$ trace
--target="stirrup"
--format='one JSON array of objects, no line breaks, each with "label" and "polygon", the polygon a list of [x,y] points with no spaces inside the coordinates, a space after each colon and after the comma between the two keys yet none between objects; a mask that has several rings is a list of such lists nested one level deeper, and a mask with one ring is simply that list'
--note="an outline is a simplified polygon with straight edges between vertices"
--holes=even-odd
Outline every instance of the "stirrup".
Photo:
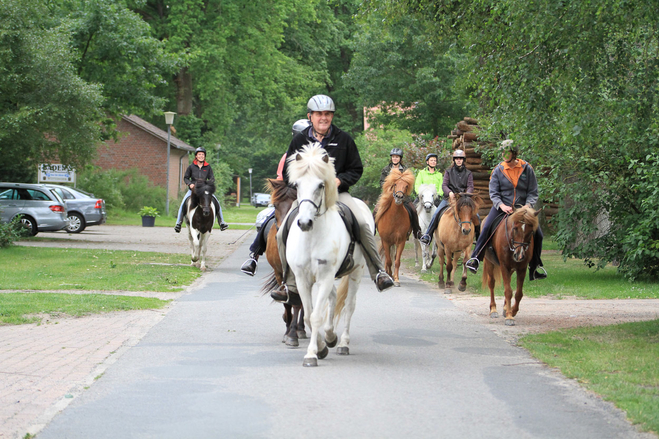
[{"label": "stirrup", "polygon": [[245,261],[241,267],[241,272],[251,276],[254,276],[258,268],[258,260],[251,254],[250,253],[250,257]]},{"label": "stirrup", "polygon": [[270,295],[272,299],[278,302],[285,303],[289,301],[290,296],[288,286],[284,283],[276,290],[271,291]]},{"label": "stirrup", "polygon": [[[470,272],[474,274],[476,274],[478,270],[480,263],[480,261],[476,258],[470,258],[466,263],[465,261],[465,265]],[[475,262],[475,266],[471,266],[474,264]],[[473,263],[471,262],[474,261]]]}]

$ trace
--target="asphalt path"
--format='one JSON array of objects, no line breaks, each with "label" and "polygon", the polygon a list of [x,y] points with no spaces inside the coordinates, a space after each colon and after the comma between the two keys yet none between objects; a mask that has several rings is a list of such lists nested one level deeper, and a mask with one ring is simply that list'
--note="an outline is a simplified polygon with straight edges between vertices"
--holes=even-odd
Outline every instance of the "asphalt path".
[{"label": "asphalt path", "polygon": [[43,438],[324,438],[647,438],[656,436],[639,433],[616,408],[534,360],[526,351],[507,342],[467,313],[459,310],[438,291],[408,278],[402,278],[402,286],[380,294],[365,276],[357,298],[357,306],[352,322],[350,356],[337,356],[334,348],[317,368],[302,368],[307,341],[302,339],[300,348],[288,348],[281,342],[284,329],[281,306],[258,292],[268,270],[263,264],[254,279],[238,272],[250,240],[207,275],[195,289],[180,298],[170,312],[137,345],[125,353],[91,387],[80,395],[36,437]]}]

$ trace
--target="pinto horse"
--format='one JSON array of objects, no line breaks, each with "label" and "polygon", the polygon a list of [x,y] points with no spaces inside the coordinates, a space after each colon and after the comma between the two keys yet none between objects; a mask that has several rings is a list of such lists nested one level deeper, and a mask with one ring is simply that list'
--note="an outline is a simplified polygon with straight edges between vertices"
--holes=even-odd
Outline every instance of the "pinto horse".
[{"label": "pinto horse", "polygon": [[[418,195],[419,199],[416,205],[417,214],[419,219],[419,224],[422,231],[427,230],[433,215],[437,208],[434,203],[437,194],[437,190],[435,184],[423,184],[419,186]],[[415,247],[415,267],[418,267],[419,253],[421,249],[422,259],[422,264],[421,271],[424,272],[431,268],[437,255],[437,241],[434,239],[430,245],[422,244],[416,237],[414,241]]]},{"label": "pinto horse", "polygon": [[[490,318],[498,318],[494,294],[495,280],[502,278],[504,286],[504,308],[505,325],[510,326],[515,326],[514,318],[519,310],[519,305],[523,295],[523,285],[529,263],[533,255],[534,235],[538,227],[538,216],[539,212],[529,207],[524,207],[514,211],[511,215],[507,215],[498,226],[491,240],[491,249],[485,251],[484,268],[482,278],[483,286],[488,285],[491,294],[490,311]],[[511,280],[513,272],[516,272],[517,286],[515,294],[515,305],[511,307],[512,295]]]},{"label": "pinto horse", "polygon": [[[408,212],[404,205],[404,200],[411,192],[414,186],[415,175],[408,169],[402,173],[394,167],[383,184],[383,191],[378,201],[375,221],[381,240],[379,253],[385,257],[385,270],[393,278],[395,286],[400,286],[399,278],[400,260],[407,240],[412,230],[412,223]],[[392,274],[392,249],[395,245],[396,255]]]},{"label": "pinto horse", "polygon": [[[267,294],[272,290],[278,288],[283,282],[281,261],[276,240],[277,231],[281,226],[286,215],[290,209],[292,204],[297,199],[297,193],[296,189],[287,185],[283,180],[267,179],[266,185],[275,209],[275,225],[273,228],[271,223],[267,226],[271,228],[267,231],[266,250],[265,252],[267,260],[273,269],[273,273],[268,278],[262,289],[263,294]],[[292,305],[285,302],[284,309],[283,319],[286,325],[286,331],[282,341],[288,346],[295,347],[299,346],[299,339],[307,339],[304,322],[304,311],[301,305]]]},{"label": "pinto horse", "polygon": [[[286,245],[286,258],[295,277],[297,287],[305,312],[305,322],[311,329],[309,345],[302,366],[312,367],[318,365],[318,360],[328,356],[328,347],[335,347],[338,338],[334,329],[344,314],[345,326],[337,348],[337,354],[349,355],[350,324],[356,303],[356,294],[362,279],[365,265],[364,254],[360,245],[355,246],[352,257],[354,264],[343,276],[337,291],[333,282],[352,245],[351,238],[337,208],[338,193],[333,161],[319,143],[303,146],[302,151],[288,158],[288,171],[289,181],[294,183],[297,189],[298,212],[291,225]],[[363,202],[354,199],[358,212],[352,212],[369,224],[371,231],[375,230],[371,213]],[[324,329],[324,338],[319,332]]]},{"label": "pinto horse", "polygon": [[215,221],[216,213],[213,197],[215,190],[215,184],[202,181],[197,181],[191,194],[187,201],[187,212],[185,216],[191,248],[191,265],[199,267],[201,271],[206,271],[205,257],[209,238]]},{"label": "pinto horse", "polygon": [[[435,234],[438,250],[439,269],[438,288],[446,288],[444,292],[449,295],[454,284],[455,273],[458,266],[458,260],[461,255],[463,259],[463,268],[461,280],[458,287],[459,291],[466,291],[467,272],[464,262],[468,259],[475,234],[475,224],[478,220],[477,216],[482,200],[478,195],[464,193],[456,195],[457,197],[443,213]],[[444,264],[446,264],[446,282],[444,282]]]}]

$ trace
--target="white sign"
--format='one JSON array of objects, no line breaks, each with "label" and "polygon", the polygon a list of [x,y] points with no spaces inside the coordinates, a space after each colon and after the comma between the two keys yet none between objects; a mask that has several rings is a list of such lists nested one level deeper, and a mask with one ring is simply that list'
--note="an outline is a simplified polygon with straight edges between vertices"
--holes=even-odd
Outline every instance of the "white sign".
[{"label": "white sign", "polygon": [[38,183],[75,183],[76,179],[75,169],[61,164],[40,164],[39,167]]}]

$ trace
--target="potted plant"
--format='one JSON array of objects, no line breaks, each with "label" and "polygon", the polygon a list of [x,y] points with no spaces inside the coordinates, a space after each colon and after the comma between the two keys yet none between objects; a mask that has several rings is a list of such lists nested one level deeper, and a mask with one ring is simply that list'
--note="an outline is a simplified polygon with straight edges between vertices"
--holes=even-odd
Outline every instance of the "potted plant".
[{"label": "potted plant", "polygon": [[156,208],[150,207],[145,205],[138,213],[142,218],[142,227],[154,227],[155,223],[155,218],[159,216],[159,213]]}]

